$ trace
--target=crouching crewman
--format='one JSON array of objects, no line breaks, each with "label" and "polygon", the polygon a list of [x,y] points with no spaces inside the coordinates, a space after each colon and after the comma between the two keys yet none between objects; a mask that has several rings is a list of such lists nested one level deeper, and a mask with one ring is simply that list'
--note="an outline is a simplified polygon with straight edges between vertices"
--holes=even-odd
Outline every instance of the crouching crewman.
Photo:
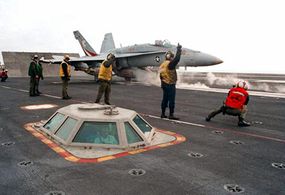
[{"label": "crouching crewman", "polygon": [[206,117],[206,121],[210,121],[213,117],[220,113],[226,114],[234,116],[238,116],[238,126],[242,127],[249,126],[250,126],[250,123],[249,123],[244,120],[247,112],[247,105],[249,101],[249,95],[247,91],[248,88],[246,82],[242,81],[241,81],[237,83],[237,85],[232,88],[231,88],[225,101],[224,102],[223,106],[219,108],[219,109],[212,112]]}]

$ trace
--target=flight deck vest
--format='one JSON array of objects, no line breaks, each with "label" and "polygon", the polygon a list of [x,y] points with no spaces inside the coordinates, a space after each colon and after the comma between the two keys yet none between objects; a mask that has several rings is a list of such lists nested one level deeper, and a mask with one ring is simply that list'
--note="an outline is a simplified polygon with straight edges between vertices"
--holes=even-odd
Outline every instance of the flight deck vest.
[{"label": "flight deck vest", "polygon": [[105,59],[101,64],[100,66],[98,78],[103,80],[110,81],[112,77],[112,65],[108,66],[110,67],[106,67],[103,65],[106,61]]},{"label": "flight deck vest", "polygon": [[59,75],[60,77],[64,77],[65,76],[63,71],[62,64],[65,63],[67,67],[66,66],[67,70],[68,77],[72,76],[71,75],[71,69],[69,64],[64,61],[62,61],[59,68]]},{"label": "flight deck vest", "polygon": [[159,71],[160,69],[160,77],[163,82],[169,84],[175,84],[177,80],[177,76],[176,69],[170,70],[168,67],[168,66],[170,62],[169,60],[165,60],[160,66]]},{"label": "flight deck vest", "polygon": [[233,88],[232,88],[229,93],[225,102],[225,104],[228,108],[229,107],[237,109],[242,109],[247,99],[248,95],[247,91],[245,89],[237,87]]}]

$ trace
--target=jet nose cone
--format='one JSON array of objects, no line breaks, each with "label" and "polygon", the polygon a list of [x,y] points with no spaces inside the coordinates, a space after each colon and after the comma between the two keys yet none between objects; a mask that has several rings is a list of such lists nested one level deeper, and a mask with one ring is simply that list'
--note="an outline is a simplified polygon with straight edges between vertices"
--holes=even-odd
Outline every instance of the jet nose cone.
[{"label": "jet nose cone", "polygon": [[215,65],[223,63],[224,62],[220,59],[214,56],[208,54],[202,53],[200,55],[200,62],[202,67],[203,65],[201,64],[204,64],[204,66],[208,66]]},{"label": "jet nose cone", "polygon": [[214,56],[198,51],[193,51],[189,50],[188,52],[184,52],[186,53],[182,56],[182,60],[180,61],[180,65],[185,66],[191,66],[195,67],[202,66],[210,66],[220,64],[224,62],[220,59]]},{"label": "jet nose cone", "polygon": [[216,58],[216,61],[212,64],[215,65],[220,64],[224,62],[220,59],[218,58]]}]

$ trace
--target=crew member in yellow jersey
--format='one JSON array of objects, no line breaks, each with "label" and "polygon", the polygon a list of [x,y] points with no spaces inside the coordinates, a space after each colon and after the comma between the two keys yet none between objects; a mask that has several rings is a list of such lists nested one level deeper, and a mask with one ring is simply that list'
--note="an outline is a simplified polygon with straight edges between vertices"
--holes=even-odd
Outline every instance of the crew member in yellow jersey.
[{"label": "crew member in yellow jersey", "polygon": [[181,53],[182,49],[182,46],[178,43],[177,47],[177,51],[175,57],[174,56],[173,52],[171,51],[166,52],[165,57],[165,61],[161,64],[159,69],[161,82],[161,87],[163,90],[163,98],[161,104],[161,118],[167,118],[165,114],[166,108],[169,107],[169,116],[168,118],[174,120],[179,120],[179,118],[175,117],[174,114],[175,103],[176,89],[176,84],[177,78],[176,67],[180,60]]},{"label": "crew member in yellow jersey", "polygon": [[71,75],[71,65],[69,63],[70,58],[69,55],[65,55],[64,58],[64,59],[60,65],[60,69],[59,74],[61,78],[62,82],[62,99],[67,100],[72,98],[68,95],[67,91],[68,83],[70,79]]},{"label": "crew member in yellow jersey", "polygon": [[103,61],[100,66],[98,78],[100,86],[99,87],[97,97],[95,103],[99,103],[101,98],[103,95],[104,93],[104,100],[105,104],[110,105],[110,99],[111,85],[112,73],[112,69],[115,65],[115,58],[114,54],[110,53],[107,56],[106,60]]}]

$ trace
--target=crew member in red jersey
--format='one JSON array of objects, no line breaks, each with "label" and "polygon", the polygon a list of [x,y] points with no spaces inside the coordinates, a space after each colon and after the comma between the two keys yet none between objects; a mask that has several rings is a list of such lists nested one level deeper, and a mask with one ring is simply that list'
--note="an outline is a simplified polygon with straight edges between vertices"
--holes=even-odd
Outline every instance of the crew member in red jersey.
[{"label": "crew member in red jersey", "polygon": [[224,102],[223,106],[219,108],[219,109],[212,112],[206,117],[206,121],[210,121],[213,117],[220,113],[236,116],[238,116],[238,126],[242,127],[249,126],[250,126],[250,124],[244,120],[247,112],[247,105],[249,101],[249,95],[247,91],[248,88],[246,82],[242,81],[240,81],[232,88],[231,88],[225,101]]}]

